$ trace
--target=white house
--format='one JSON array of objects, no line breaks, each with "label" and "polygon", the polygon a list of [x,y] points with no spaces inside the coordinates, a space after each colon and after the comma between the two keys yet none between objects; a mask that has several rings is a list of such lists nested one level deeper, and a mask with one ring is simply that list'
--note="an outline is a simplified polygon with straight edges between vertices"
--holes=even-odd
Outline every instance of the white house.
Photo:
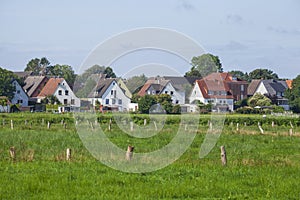
[{"label": "white house", "polygon": [[185,102],[185,92],[183,91],[181,91],[174,87],[171,81],[163,79],[159,77],[154,78],[150,79],[149,79],[140,90],[138,93],[139,96],[143,96],[147,94],[150,95],[167,94],[171,96],[173,105],[174,104],[184,104]]},{"label": "white house", "polygon": [[233,96],[230,92],[230,90],[227,85],[225,81],[215,80],[208,80],[202,79],[196,81],[193,88],[192,89],[189,99],[191,104],[195,103],[196,99],[203,103],[207,104],[211,103],[218,111],[233,111],[234,105],[234,100]]},{"label": "white house", "polygon": [[46,98],[44,97],[52,95],[54,96],[64,105],[76,107],[80,107],[80,99],[76,97],[76,96],[64,78],[50,78],[49,80],[40,93],[39,92],[38,98],[41,99]]},{"label": "white house", "polygon": [[248,95],[252,96],[257,93],[259,93],[267,96],[271,98],[275,98],[276,96],[276,104],[282,107],[286,110],[287,110],[291,109],[289,107],[288,100],[289,99],[285,98],[285,92],[288,88],[286,81],[279,81],[271,79],[269,80],[252,80],[252,81],[249,86],[248,93]]},{"label": "white house", "polygon": [[88,96],[88,99],[94,107],[97,103],[97,101],[100,102],[101,106],[105,109],[119,111],[129,111],[131,101],[130,99],[125,93],[119,85],[116,79],[108,78],[109,79],[104,78],[100,78],[97,84]]},{"label": "white house", "polygon": [[12,104],[18,104],[23,107],[29,106],[28,105],[29,98],[27,94],[21,86],[16,80],[13,80],[12,84],[13,84],[16,90],[15,89],[14,96],[11,101]]}]

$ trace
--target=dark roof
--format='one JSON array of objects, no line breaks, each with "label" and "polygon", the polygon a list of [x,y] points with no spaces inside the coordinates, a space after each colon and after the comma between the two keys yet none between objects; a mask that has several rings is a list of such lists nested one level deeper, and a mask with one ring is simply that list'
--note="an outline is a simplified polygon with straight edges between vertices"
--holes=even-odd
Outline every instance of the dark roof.
[{"label": "dark roof", "polygon": [[258,80],[253,79],[249,85],[248,88],[248,92],[247,90],[248,94],[248,95],[253,96],[257,89],[259,85],[262,80],[260,79],[256,79]]},{"label": "dark roof", "polygon": [[48,79],[47,78],[46,76],[29,76],[25,79],[24,83],[26,84],[23,87],[23,88],[30,98],[32,95],[39,86],[43,81],[44,79]]},{"label": "dark roof", "polygon": [[110,79],[112,78],[106,79],[103,78],[99,79],[99,80],[97,84],[90,93],[89,92],[88,98],[102,98],[103,95],[108,88],[112,83],[113,82],[117,80],[113,79]]},{"label": "dark roof", "polygon": [[267,90],[269,95],[273,96],[277,94],[277,92],[283,93],[288,87],[285,81],[278,81],[274,80],[270,79],[272,80],[262,80],[263,83]]},{"label": "dark roof", "polygon": [[26,78],[31,75],[32,75],[33,72],[31,71],[19,71],[15,72],[12,72],[20,78]]},{"label": "dark roof", "polygon": [[139,96],[145,96],[143,95],[147,94],[148,89],[152,86],[153,88],[154,89],[160,93],[161,93],[161,92],[170,81],[169,80],[165,80],[160,77],[155,77],[157,78],[151,78],[148,80],[147,81],[144,85],[140,90],[138,93]]},{"label": "dark roof", "polygon": [[192,86],[194,84],[196,80],[201,79],[197,77],[185,77],[169,76],[164,76],[163,79],[171,81],[171,82],[175,89],[181,91],[185,91],[185,86],[188,85]]}]

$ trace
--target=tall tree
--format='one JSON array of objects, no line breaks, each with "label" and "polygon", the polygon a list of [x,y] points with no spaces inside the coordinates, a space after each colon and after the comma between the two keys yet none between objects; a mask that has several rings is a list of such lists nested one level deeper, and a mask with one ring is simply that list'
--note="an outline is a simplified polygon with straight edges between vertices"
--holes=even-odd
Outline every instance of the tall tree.
[{"label": "tall tree", "polygon": [[204,54],[202,55],[197,57],[193,57],[191,61],[191,63],[192,67],[190,71],[186,73],[186,76],[193,76],[197,75],[197,76],[201,75],[203,77],[213,72],[223,72],[222,64],[221,63],[219,57],[211,54]]},{"label": "tall tree", "polygon": [[4,69],[0,67],[0,96],[5,96],[10,100],[14,97],[14,93],[16,89],[14,85],[13,87],[12,81],[17,78],[11,71]]},{"label": "tall tree", "polygon": [[137,93],[142,86],[146,83],[147,79],[147,77],[143,74],[139,76],[134,76],[130,78],[128,78],[125,82],[127,87],[130,91],[132,93]]},{"label": "tall tree", "polygon": [[110,67],[106,67],[104,71],[104,74],[106,74],[106,77],[109,78],[116,78],[116,74],[114,73],[112,68]]},{"label": "tall tree", "polygon": [[33,75],[47,75],[48,71],[48,66],[49,68],[50,62],[46,59],[48,58],[43,57],[40,59],[38,58],[32,59],[28,62],[27,67],[26,66],[25,71],[32,71],[33,73]]},{"label": "tall tree", "polygon": [[48,67],[49,68],[48,73],[48,75],[52,76],[56,76],[64,78],[71,87],[73,86],[76,76],[74,72],[74,71],[71,66],[67,65],[62,65],[56,64],[56,65]]},{"label": "tall tree", "polygon": [[279,79],[278,75],[271,70],[267,69],[257,69],[253,70],[253,71],[249,73],[249,78],[250,80],[255,79],[265,79],[263,80],[272,79],[277,80]]},{"label": "tall tree", "polygon": [[288,99],[289,100],[289,104],[291,107],[291,109],[293,112],[300,113],[300,75],[298,75],[294,80],[293,78],[292,89],[288,89],[285,93],[285,95]]},{"label": "tall tree", "polygon": [[247,81],[251,81],[249,79],[249,76],[247,72],[245,73],[241,71],[237,70],[233,70],[229,72],[231,75],[237,77],[239,79]]},{"label": "tall tree", "polygon": [[256,94],[248,100],[248,105],[252,107],[261,106],[259,107],[266,106],[270,106],[271,104],[271,100],[265,96],[259,93]]},{"label": "tall tree", "polygon": [[138,102],[139,108],[138,108],[141,113],[145,113],[148,114],[152,105],[156,104],[156,97],[152,95],[146,95],[144,96],[140,98],[139,98]]}]

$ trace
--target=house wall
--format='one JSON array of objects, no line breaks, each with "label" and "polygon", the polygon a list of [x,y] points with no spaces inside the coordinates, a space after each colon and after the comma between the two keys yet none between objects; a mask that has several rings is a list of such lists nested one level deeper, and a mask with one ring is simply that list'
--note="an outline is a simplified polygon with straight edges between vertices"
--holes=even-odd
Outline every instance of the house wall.
[{"label": "house wall", "polygon": [[189,98],[189,102],[192,103],[196,100],[200,100],[203,103],[205,103],[205,100],[200,89],[198,84],[196,82],[194,86],[195,87],[193,87]]},{"label": "house wall", "polygon": [[229,82],[231,83],[228,83],[235,101],[237,101],[247,98],[248,92],[247,94],[248,87],[248,83],[233,82]]},{"label": "house wall", "polygon": [[[113,81],[101,98],[89,98],[89,100],[95,107],[95,103],[97,99],[103,106],[116,107],[118,108],[118,111],[128,111],[130,108],[130,104],[131,100],[125,95],[123,91],[117,83],[118,82]],[[110,92],[113,91],[113,94]]]},{"label": "house wall", "polygon": [[263,83],[264,82],[261,82],[256,90],[254,94],[257,93],[264,94],[262,95],[267,94],[268,94],[268,92],[266,88]]},{"label": "house wall", "polygon": [[[174,87],[173,87],[171,83],[168,83],[165,87],[161,92],[161,94],[168,94],[170,95],[172,99],[172,103],[175,104],[184,104],[185,102],[185,94],[184,92],[176,91]],[[172,95],[171,93],[172,91]]]},{"label": "house wall", "polygon": [[14,93],[14,96],[12,100],[11,101],[12,104],[18,104],[22,106],[23,107],[29,106],[28,105],[28,101],[29,99],[27,95],[23,89],[20,85],[16,80],[15,80],[11,83],[15,86],[16,90]]},{"label": "house wall", "polygon": [[[80,107],[80,99],[76,97],[72,90],[69,86],[65,80],[57,87],[57,88],[53,95],[56,96],[59,101],[64,105],[68,105],[76,107]],[[66,91],[68,91],[67,95],[66,92]],[[60,92],[61,90],[61,94]]]}]

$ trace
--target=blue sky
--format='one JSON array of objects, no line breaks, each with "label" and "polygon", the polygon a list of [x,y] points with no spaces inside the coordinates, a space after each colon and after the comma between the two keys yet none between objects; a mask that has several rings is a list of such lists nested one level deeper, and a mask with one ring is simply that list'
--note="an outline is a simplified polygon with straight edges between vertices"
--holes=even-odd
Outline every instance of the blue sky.
[{"label": "blue sky", "polygon": [[[144,27],[159,27],[178,31],[194,39],[208,52],[220,57],[224,70],[240,70],[249,72],[256,68],[267,68],[273,70],[283,78],[295,78],[300,72],[300,0],[268,0],[262,1],[254,0],[244,1],[232,0],[222,1],[212,0],[208,1],[194,0],[166,0],[162,1],[156,0],[146,1],[141,0],[79,1],[59,0],[46,1],[30,0],[26,1],[2,0],[0,4],[0,66],[12,70],[18,71],[23,70],[30,59],[37,57],[47,57],[51,64],[69,64],[77,71],[84,60],[97,45],[112,36],[128,30]],[[151,62],[159,63],[164,60],[163,64],[170,65],[182,74],[190,68],[171,56],[154,55],[146,51],[143,55],[132,55],[116,62],[112,65],[119,76],[123,75],[128,71],[136,66]]]}]

